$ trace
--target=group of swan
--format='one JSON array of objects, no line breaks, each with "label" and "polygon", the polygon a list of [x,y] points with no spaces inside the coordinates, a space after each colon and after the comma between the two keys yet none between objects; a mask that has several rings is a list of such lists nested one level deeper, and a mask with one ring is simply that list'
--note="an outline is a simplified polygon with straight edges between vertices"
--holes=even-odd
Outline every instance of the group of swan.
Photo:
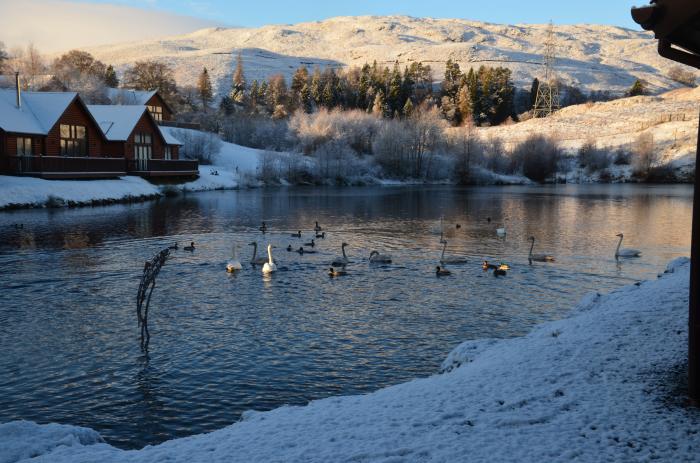
[{"label": "group of swan", "polygon": [[[444,267],[448,264],[464,264],[468,262],[465,257],[445,255],[448,243],[443,234],[443,220],[441,217],[439,230],[441,235],[440,242],[443,246],[439,261],[440,265],[436,267],[436,275],[441,276],[451,275],[451,271]],[[267,257],[257,257],[258,243],[254,241],[248,244],[253,247],[253,255],[249,263],[256,265],[263,265],[262,274],[268,274],[278,271],[273,259],[272,252],[273,246],[269,244],[267,248]],[[349,243],[343,242],[341,246],[342,255],[333,259],[329,272],[330,277],[342,276],[347,274],[345,268],[350,262],[345,250]],[[615,259],[641,257],[641,251],[628,248],[621,248],[624,237],[623,233],[618,233],[619,241],[615,253]],[[548,263],[555,262],[555,257],[549,254],[533,254],[536,238],[532,236],[527,240],[532,242],[528,254],[528,262],[543,262]],[[232,257],[226,265],[227,272],[232,273],[243,269],[238,256],[238,250],[235,244],[232,250]],[[493,270],[495,276],[504,275],[511,268],[506,264],[502,263],[498,265],[492,264],[485,260],[481,266],[485,271]],[[369,254],[369,264],[392,264],[392,257],[375,250]],[[317,221],[314,230],[316,238],[325,238],[325,234]],[[506,236],[505,221],[504,226],[495,230],[499,236]],[[296,251],[300,254],[316,252],[301,247]],[[183,250],[193,252],[196,244],[192,242],[189,246],[185,246]],[[259,229],[264,233],[268,230],[267,226],[264,221]],[[313,238],[312,240],[304,245],[313,248],[316,244]],[[290,236],[300,238],[303,234],[300,230]],[[178,249],[177,242],[168,249]],[[292,252],[294,250],[290,244],[286,250]],[[455,228],[462,228],[458,224]]]}]

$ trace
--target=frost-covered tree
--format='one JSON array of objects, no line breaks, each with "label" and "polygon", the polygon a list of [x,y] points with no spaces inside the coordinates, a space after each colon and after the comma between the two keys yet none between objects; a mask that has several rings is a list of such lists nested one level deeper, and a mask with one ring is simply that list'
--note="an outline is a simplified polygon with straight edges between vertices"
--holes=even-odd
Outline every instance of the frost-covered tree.
[{"label": "frost-covered tree", "polygon": [[162,96],[167,99],[172,98],[176,95],[177,91],[173,70],[170,66],[161,62],[148,60],[146,61],[138,61],[124,72],[123,83],[123,87],[139,90],[158,90]]},{"label": "frost-covered tree", "polygon": [[7,68],[7,64],[9,59],[9,55],[6,50],[5,45],[1,40],[0,43],[0,74],[2,74],[8,72]]},{"label": "frost-covered tree", "polygon": [[213,96],[212,86],[208,71],[205,66],[199,76],[197,88],[199,96],[201,102],[202,108],[206,111]]}]

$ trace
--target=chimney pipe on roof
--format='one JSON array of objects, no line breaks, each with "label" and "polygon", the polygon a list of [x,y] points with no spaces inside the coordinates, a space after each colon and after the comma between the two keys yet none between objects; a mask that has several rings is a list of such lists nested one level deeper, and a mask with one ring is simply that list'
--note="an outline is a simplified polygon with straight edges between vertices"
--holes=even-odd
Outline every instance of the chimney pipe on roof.
[{"label": "chimney pipe on roof", "polygon": [[16,105],[19,110],[21,107],[21,92],[20,83],[19,72],[15,72],[16,95]]}]

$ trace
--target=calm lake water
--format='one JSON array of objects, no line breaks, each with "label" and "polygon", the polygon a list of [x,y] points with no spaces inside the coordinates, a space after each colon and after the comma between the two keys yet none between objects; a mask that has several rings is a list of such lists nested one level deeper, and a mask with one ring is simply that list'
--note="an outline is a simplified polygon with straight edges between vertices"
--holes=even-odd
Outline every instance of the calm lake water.
[{"label": "calm lake water", "polygon": [[[591,291],[605,292],[640,279],[654,278],[672,258],[689,254],[692,187],[592,186],[454,188],[448,187],[259,190],[203,193],[142,204],[76,209],[14,211],[0,215],[0,422],[17,419],[74,424],[95,428],[114,446],[132,448],[216,429],[235,422],[246,409],[266,410],[334,395],[367,392],[416,377],[434,374],[447,353],[463,340],[524,335],[537,323],[563,317],[580,297]],[[140,350],[134,301],[144,261],[171,242],[197,242],[195,253],[176,251],[163,269],[150,307],[151,344],[147,354]],[[468,257],[469,264],[451,267],[452,277],[436,278],[433,271],[440,254],[439,236],[433,230],[444,215],[450,253]],[[254,241],[276,245],[275,257],[282,270],[265,280],[260,271],[247,265]],[[317,241],[316,254],[300,256],[285,249],[308,241],[316,219],[327,230],[327,239]],[[345,240],[351,261],[346,278],[329,279],[325,271]],[[616,262],[614,251],[619,231],[625,232],[625,245],[643,250],[643,258]],[[557,263],[527,265],[530,235],[538,237],[537,250],[556,255]],[[245,270],[234,276],[224,270],[233,243],[239,243]],[[483,258],[512,265],[506,278],[495,278],[479,268]],[[373,248],[394,256],[392,266],[370,266],[366,259]],[[506,219],[507,238],[498,238],[495,229]],[[271,229],[264,237],[257,229],[264,219]],[[304,230],[304,239],[290,238],[291,231]]]}]

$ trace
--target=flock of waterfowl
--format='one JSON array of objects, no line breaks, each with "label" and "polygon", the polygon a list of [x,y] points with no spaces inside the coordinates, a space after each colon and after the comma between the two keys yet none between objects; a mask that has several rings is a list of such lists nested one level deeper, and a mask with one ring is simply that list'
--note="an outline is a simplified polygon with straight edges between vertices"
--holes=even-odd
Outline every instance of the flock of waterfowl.
[{"label": "flock of waterfowl", "polygon": [[[444,226],[442,218],[438,229],[433,227],[433,232],[440,233],[440,244],[442,244],[442,251],[434,273],[438,276],[447,276],[452,274],[446,265],[459,265],[468,263],[466,257],[446,255],[448,242],[444,237]],[[267,244],[267,256],[258,256],[258,244],[256,240],[248,244],[253,247],[253,254],[249,264],[254,266],[261,265],[263,274],[270,274],[278,270],[273,258],[272,251],[275,247],[271,244]],[[337,277],[347,275],[346,267],[350,262],[345,249],[350,245],[344,241],[341,245],[341,254],[331,261],[328,273],[329,277]],[[302,255],[315,253],[316,239],[326,239],[326,233],[316,221],[313,231],[313,239],[296,248],[290,244],[285,249],[289,252],[296,252]],[[528,262],[537,262],[550,263],[555,262],[555,256],[545,253],[533,253],[536,241],[534,236],[530,236],[528,240],[531,244],[528,255]],[[621,248],[624,236],[622,233],[616,235],[619,239],[615,253],[615,259],[641,257],[641,251],[628,248]],[[505,276],[511,267],[505,263],[493,264],[484,259],[482,266],[483,271],[492,271],[494,276]],[[391,264],[393,259],[390,255],[374,250],[369,253],[369,264]],[[230,273],[241,271],[243,267],[238,257],[237,245],[233,245],[232,259],[226,264],[226,271]],[[505,223],[495,230],[498,237],[506,237]],[[184,246],[183,251],[195,252],[195,243],[191,242],[190,246]],[[263,221],[259,229],[265,235],[269,230],[267,224]],[[289,236],[299,239],[303,238],[303,234],[301,230]],[[461,229],[461,224],[455,224],[454,229]],[[177,242],[169,249],[178,249]],[[486,222],[491,223],[490,216]]]}]

